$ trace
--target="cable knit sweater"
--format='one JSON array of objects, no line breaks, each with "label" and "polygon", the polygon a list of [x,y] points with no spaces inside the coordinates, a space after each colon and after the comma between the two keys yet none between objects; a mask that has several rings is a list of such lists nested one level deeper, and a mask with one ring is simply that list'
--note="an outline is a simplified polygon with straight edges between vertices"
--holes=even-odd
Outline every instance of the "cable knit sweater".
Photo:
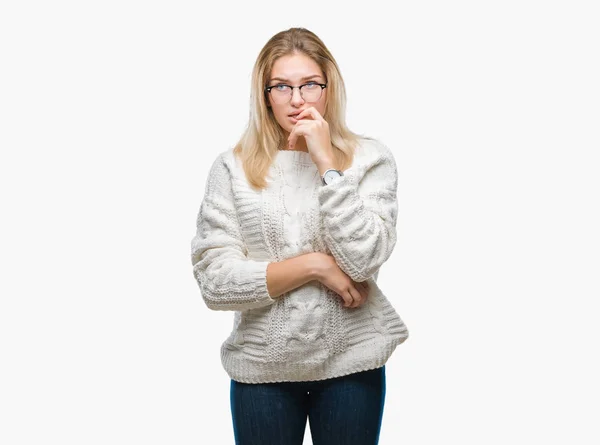
[{"label": "cable knit sweater", "polygon": [[[379,269],[390,256],[396,242],[397,198],[397,167],[391,151],[376,139],[364,138],[356,151],[353,163],[336,182],[324,186],[309,153],[300,151],[278,151],[269,171],[268,186],[265,190],[254,190],[246,180],[241,163],[230,149],[221,153],[211,166],[197,220],[197,231],[191,242],[193,273],[205,303],[210,309],[235,311],[231,333],[221,346],[221,363],[232,380],[247,383],[323,380],[383,366],[396,347],[408,338],[408,329],[376,282]],[[365,303],[357,308],[345,308],[341,297],[315,280],[273,299],[267,291],[266,272],[268,264],[316,251],[332,255],[341,269],[356,282],[369,281],[369,293]],[[399,297],[392,287],[393,298]]]}]

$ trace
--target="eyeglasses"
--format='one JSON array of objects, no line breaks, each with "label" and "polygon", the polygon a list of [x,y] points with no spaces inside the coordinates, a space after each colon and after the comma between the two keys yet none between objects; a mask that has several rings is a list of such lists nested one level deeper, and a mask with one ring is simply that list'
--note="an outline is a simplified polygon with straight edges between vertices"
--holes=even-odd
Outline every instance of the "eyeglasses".
[{"label": "eyeglasses", "polygon": [[284,84],[279,84],[266,87],[264,92],[270,93],[273,101],[278,104],[283,104],[289,102],[293,95],[293,89],[298,87],[301,97],[307,102],[317,102],[321,97],[323,89],[326,88],[327,84],[321,84],[313,81],[296,87]]}]

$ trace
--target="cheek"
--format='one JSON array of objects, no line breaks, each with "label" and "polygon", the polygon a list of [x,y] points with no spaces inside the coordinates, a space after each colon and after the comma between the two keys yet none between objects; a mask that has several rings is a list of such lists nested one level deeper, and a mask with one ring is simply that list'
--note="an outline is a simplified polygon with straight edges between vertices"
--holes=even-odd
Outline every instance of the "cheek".
[{"label": "cheek", "polygon": [[289,123],[287,119],[287,116],[284,111],[280,109],[274,108],[273,111],[275,118],[280,125],[280,126],[285,127]]},{"label": "cheek", "polygon": [[283,110],[279,109],[275,109],[274,112],[277,119],[280,123],[284,123],[287,117],[287,116]]},{"label": "cheek", "polygon": [[326,108],[326,96],[322,97],[320,101],[319,100],[319,105],[318,109],[321,115],[324,115]]}]

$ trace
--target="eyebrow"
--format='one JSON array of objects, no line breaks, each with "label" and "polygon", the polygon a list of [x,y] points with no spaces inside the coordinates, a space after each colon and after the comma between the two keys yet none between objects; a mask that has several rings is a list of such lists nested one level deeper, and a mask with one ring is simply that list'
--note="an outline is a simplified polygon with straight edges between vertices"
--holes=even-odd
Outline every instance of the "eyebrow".
[{"label": "eyebrow", "polygon": [[[305,80],[310,79],[317,77],[321,77],[320,75],[314,74],[312,75],[306,76],[301,78],[301,80]],[[285,78],[279,77],[275,77],[269,80],[272,81],[279,80],[284,81],[288,81],[290,80]]]}]

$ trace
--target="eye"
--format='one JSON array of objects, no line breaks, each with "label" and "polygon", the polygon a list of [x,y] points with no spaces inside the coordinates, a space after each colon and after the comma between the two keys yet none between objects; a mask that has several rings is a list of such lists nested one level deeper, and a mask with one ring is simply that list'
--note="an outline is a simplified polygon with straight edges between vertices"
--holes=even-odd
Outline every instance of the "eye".
[{"label": "eye", "polygon": [[308,89],[313,89],[319,86],[317,82],[312,81],[307,83],[303,86],[306,87]]},{"label": "eye", "polygon": [[274,86],[275,89],[279,91],[285,91],[290,86],[283,84],[278,84]]}]

